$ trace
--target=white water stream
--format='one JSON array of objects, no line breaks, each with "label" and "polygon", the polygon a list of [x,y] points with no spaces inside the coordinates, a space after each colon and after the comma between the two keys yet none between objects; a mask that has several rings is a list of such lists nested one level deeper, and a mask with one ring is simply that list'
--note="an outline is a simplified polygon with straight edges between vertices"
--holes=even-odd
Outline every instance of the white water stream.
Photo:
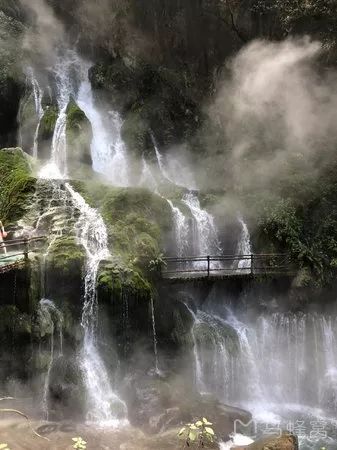
[{"label": "white water stream", "polygon": [[326,417],[327,423],[337,414],[337,319],[324,314],[314,313],[310,314],[296,313],[271,313],[261,315],[254,320],[246,321],[245,316],[239,319],[228,309],[224,317],[200,311],[195,315],[195,324],[193,330],[196,378],[199,390],[213,393],[223,402],[242,407],[252,412],[255,419],[264,423],[285,423],[290,417],[294,422],[304,418],[310,421],[305,424],[309,430],[311,422]]},{"label": "white water stream", "polygon": [[44,93],[36,77],[32,68],[28,68],[28,77],[30,81],[33,91],[35,106],[36,113],[37,117],[37,124],[34,135],[33,152],[33,157],[37,158],[38,154],[38,136],[41,122],[44,112],[42,104],[43,94]]},{"label": "white water stream", "polygon": [[[241,235],[238,244],[236,253],[239,255],[244,255],[248,256],[252,254],[252,249],[250,235],[247,224],[244,221],[242,217],[239,217],[238,220],[241,226]],[[245,273],[249,273],[251,268],[251,259],[247,258],[242,258],[238,263],[238,271]]]},{"label": "white water stream", "polygon": [[58,331],[59,337],[57,357],[62,356],[63,354],[63,316],[61,312],[51,300],[46,299],[42,299],[39,304],[38,314],[40,314],[41,318],[44,322],[47,322],[51,330],[50,341],[50,358],[49,362],[48,369],[45,379],[43,397],[43,402],[42,400],[44,414],[47,421],[49,417],[48,399],[50,380],[50,374],[55,358],[55,331]]},{"label": "white water stream", "polygon": [[[74,190],[69,183],[65,183],[65,188],[73,202],[73,207],[79,211],[79,216],[76,226],[78,240],[85,250],[87,257],[84,282],[84,294],[81,324],[84,331],[83,347],[80,359],[87,391],[87,400],[88,420],[111,425],[116,424],[121,424],[120,419],[124,421],[127,414],[126,406],[113,391],[107,370],[97,348],[96,333],[98,314],[98,308],[96,290],[97,275],[100,262],[110,256],[108,248],[107,231],[102,218],[99,213],[88,205],[80,194]],[[72,97],[82,102],[81,106],[86,108],[85,112],[92,121],[94,137],[92,144],[93,157],[95,156],[96,168],[102,169],[111,155],[110,150],[107,146],[100,148],[103,141],[108,142],[110,137],[105,136],[103,127],[101,127],[100,114],[95,109],[87,73],[89,65],[85,65],[75,52],[67,51],[64,56],[59,58],[53,70],[57,87],[57,100],[59,111],[52,142],[51,161],[41,170],[40,177],[48,179],[66,178],[68,176],[66,131],[67,107]],[[80,81],[80,88],[77,96],[76,85]]]}]

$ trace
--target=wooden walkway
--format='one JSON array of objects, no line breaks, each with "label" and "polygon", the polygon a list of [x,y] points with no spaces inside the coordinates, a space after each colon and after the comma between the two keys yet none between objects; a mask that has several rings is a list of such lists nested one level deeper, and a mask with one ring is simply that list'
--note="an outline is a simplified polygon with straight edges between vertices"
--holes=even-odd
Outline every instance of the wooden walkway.
[{"label": "wooden walkway", "polygon": [[45,241],[46,237],[44,236],[41,236],[28,239],[18,239],[5,241],[0,247],[0,274],[8,272],[12,270],[17,269],[22,267],[28,262],[30,253],[36,251],[38,244]]},{"label": "wooden walkway", "polygon": [[166,279],[179,280],[210,278],[215,279],[221,279],[231,277],[255,277],[264,275],[271,276],[291,276],[296,272],[294,266],[291,261],[289,255],[283,254],[253,254],[249,255],[234,255],[212,256],[184,257],[167,257],[163,258],[163,264],[161,270],[161,276]]}]

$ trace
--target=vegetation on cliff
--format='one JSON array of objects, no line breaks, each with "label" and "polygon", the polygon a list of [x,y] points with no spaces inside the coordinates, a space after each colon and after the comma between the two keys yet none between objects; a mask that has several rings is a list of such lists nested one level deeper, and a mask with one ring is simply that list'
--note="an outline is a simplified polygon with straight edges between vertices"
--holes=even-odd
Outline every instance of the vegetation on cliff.
[{"label": "vegetation on cliff", "polygon": [[24,154],[20,148],[13,149],[4,149],[0,150],[0,218],[7,227],[13,224],[21,218],[29,206],[35,189],[36,180],[31,176],[31,168],[28,161],[28,156]]}]

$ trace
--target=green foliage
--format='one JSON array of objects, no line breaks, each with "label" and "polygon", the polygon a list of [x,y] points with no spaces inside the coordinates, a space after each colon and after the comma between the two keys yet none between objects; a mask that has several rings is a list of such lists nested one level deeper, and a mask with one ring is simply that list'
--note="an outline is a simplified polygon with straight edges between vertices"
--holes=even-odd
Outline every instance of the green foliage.
[{"label": "green foliage", "polygon": [[0,443],[0,450],[10,450],[10,447],[9,449],[8,444],[4,443]]},{"label": "green foliage", "polygon": [[178,435],[179,439],[183,440],[188,447],[195,445],[200,448],[205,446],[206,444],[215,442],[216,438],[214,431],[212,427],[212,423],[205,418],[201,419],[203,420],[198,420],[194,423],[189,423],[179,431]]},{"label": "green foliage", "polygon": [[163,258],[164,258],[164,256],[163,254],[159,254],[156,259],[151,260],[149,263],[149,270],[152,272],[160,272],[166,265],[166,263]]},{"label": "green foliage", "polygon": [[21,149],[4,149],[0,151],[0,217],[6,227],[21,218],[29,205],[31,197],[35,190],[36,179],[31,176],[31,170],[29,166],[27,158]]},{"label": "green foliage", "polygon": [[76,449],[84,450],[88,447],[86,447],[87,442],[85,441],[80,437],[74,437],[76,438],[72,438],[73,443],[74,441],[73,448]]}]

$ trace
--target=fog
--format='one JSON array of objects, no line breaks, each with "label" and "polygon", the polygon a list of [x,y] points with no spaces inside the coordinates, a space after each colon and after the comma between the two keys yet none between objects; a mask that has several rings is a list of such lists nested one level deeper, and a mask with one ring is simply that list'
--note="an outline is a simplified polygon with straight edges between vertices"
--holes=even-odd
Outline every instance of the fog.
[{"label": "fog", "polygon": [[[221,185],[221,173],[215,169],[221,165],[224,174],[229,175],[229,179],[223,179],[223,184],[228,189],[239,187],[252,190],[272,188],[276,184],[291,173],[310,173],[311,177],[320,175],[320,170],[333,158],[337,142],[337,130],[335,125],[337,117],[337,82],[336,73],[317,65],[322,55],[321,44],[308,39],[296,40],[290,39],[282,42],[255,41],[242,49],[227,65],[226,74],[219,83],[214,101],[208,109],[211,122],[222,130],[224,146],[220,155],[211,155],[215,160],[215,166],[210,160],[211,168],[218,172],[217,184]],[[205,188],[209,187],[207,181],[203,180]],[[204,135],[207,143],[207,129]]]}]

